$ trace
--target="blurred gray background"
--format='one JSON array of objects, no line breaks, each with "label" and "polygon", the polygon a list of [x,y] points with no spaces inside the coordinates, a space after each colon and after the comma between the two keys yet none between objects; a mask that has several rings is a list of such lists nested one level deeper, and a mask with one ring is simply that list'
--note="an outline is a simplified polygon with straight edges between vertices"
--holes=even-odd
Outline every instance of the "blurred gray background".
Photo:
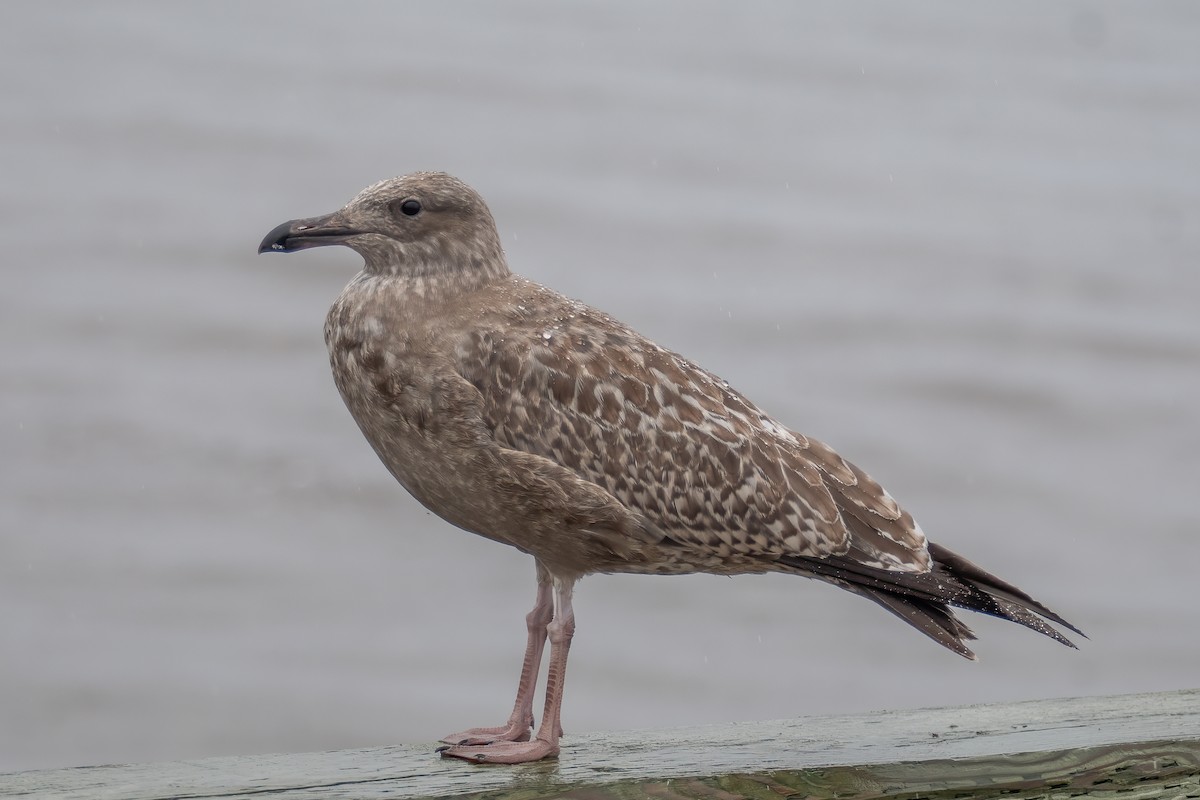
[{"label": "blurred gray background", "polygon": [[890,487],[932,536],[1032,592],[1092,635],[1076,653],[1015,626],[974,616],[982,663],[965,663],[856,597],[798,578],[592,577],[582,584],[563,726],[571,732],[1176,688],[1200,685],[1200,509],[1200,6],[1193,3],[649,4],[611,1],[578,3],[7,3],[0,26],[0,238],[4,278],[0,309],[0,769],[418,742],[508,716],[533,590],[529,558],[451,528],[412,502],[376,461],[333,389],[320,333],[325,310],[360,262],[343,248],[260,259],[255,246],[281,220],[335,210],[369,182],[419,169],[446,169],[477,187],[493,206],[513,269],[604,309],[717,372],[791,426],[831,443]]}]

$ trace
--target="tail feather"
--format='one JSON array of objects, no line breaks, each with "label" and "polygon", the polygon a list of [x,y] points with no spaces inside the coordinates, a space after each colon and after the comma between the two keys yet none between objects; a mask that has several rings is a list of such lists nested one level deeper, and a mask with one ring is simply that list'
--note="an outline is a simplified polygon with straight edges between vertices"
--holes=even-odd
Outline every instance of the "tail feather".
[{"label": "tail feather", "polygon": [[970,629],[953,615],[951,606],[983,613],[1017,623],[1073,648],[1074,644],[1045,621],[1054,622],[1086,638],[1082,631],[1018,588],[985,571],[966,559],[941,546],[929,544],[929,553],[933,562],[930,572],[901,572],[865,565],[850,554],[823,558],[781,557],[777,563],[792,570],[834,583],[875,602],[949,649],[967,658],[974,659],[974,655],[964,642],[976,638]]},{"label": "tail feather", "polygon": [[945,604],[852,585],[842,585],[847,589],[874,602],[915,628],[939,644],[969,660],[977,660],[977,656],[964,642],[976,638],[974,632],[954,616]]}]

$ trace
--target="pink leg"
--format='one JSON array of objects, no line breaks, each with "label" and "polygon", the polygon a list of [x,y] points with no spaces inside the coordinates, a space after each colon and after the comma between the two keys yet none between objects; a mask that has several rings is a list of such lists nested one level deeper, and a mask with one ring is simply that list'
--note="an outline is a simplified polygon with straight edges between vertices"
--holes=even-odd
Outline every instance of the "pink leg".
[{"label": "pink leg", "polygon": [[443,756],[461,758],[478,763],[494,763],[511,764],[535,761],[558,754],[561,731],[561,707],[566,665],[570,644],[575,628],[572,600],[574,580],[554,578],[554,595],[555,615],[547,630],[551,645],[544,710],[541,725],[532,741],[500,741],[482,746],[466,745],[449,747],[442,751]]},{"label": "pink leg", "polygon": [[449,745],[488,745],[498,741],[516,741],[523,742],[529,739],[534,723],[532,707],[541,660],[548,633],[547,628],[553,619],[554,609],[550,575],[541,564],[537,561],[537,598],[534,607],[526,617],[528,638],[514,709],[507,723],[503,726],[474,728],[444,736],[441,741]]}]

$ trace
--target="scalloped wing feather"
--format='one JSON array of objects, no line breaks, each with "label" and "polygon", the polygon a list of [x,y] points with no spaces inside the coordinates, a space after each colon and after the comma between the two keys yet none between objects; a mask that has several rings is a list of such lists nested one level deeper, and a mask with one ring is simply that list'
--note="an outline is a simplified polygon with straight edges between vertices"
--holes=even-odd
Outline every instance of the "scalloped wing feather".
[{"label": "scalloped wing feather", "polygon": [[484,395],[484,421],[502,446],[546,457],[594,483],[643,516],[676,543],[718,557],[837,556],[853,549],[871,564],[909,572],[929,569],[924,537],[913,521],[878,484],[823,444],[786,429],[714,375],[588,307],[573,303],[553,327],[542,329],[509,318],[503,330],[478,326],[457,348],[461,371]]}]

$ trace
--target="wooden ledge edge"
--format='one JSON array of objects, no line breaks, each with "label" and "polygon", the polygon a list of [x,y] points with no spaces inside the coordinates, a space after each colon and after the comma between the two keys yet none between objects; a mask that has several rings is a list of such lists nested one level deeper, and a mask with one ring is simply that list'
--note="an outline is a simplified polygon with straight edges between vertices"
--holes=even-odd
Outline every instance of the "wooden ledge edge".
[{"label": "wooden ledge edge", "polygon": [[778,797],[798,793],[813,797],[874,798],[893,796],[961,798],[1003,794],[1005,798],[1064,797],[1120,792],[1120,798],[1200,797],[1200,689],[1145,694],[1060,699],[729,724],[667,730],[587,734],[567,738],[560,759],[515,767],[477,766],[436,757],[433,743],[317,753],[226,757],[164,763],[83,767],[0,774],[0,795],[69,800],[199,800],[203,798],[398,798],[472,796],[536,798],[540,797],[741,796]]}]

